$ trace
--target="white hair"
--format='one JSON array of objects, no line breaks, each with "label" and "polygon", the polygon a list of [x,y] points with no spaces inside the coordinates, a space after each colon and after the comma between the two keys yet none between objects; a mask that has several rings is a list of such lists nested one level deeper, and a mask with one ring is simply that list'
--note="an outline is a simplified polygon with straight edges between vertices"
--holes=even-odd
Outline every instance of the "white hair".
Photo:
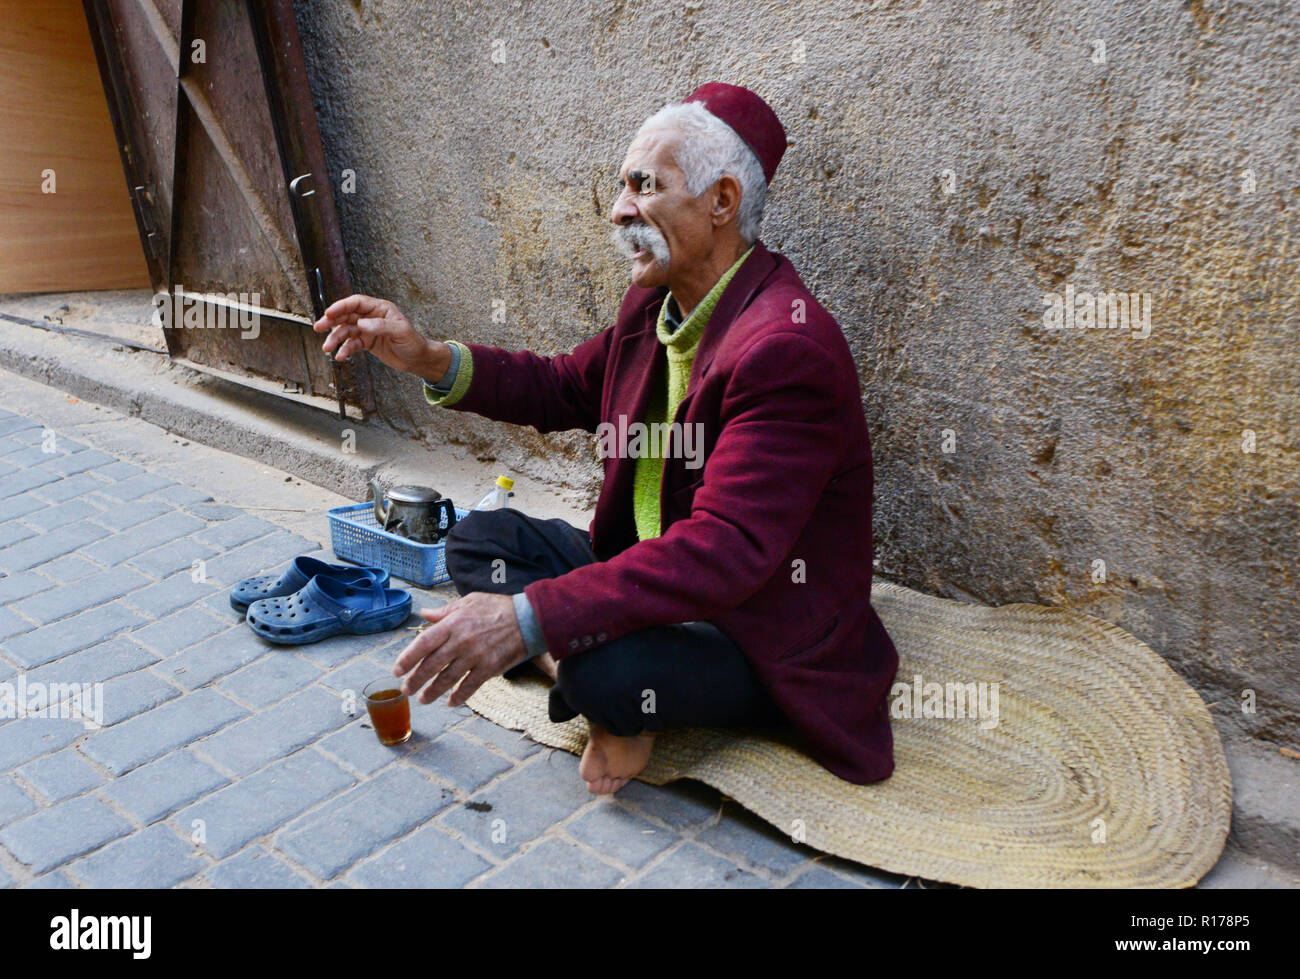
[{"label": "white hair", "polygon": [[681,137],[674,153],[675,162],[685,175],[689,193],[698,198],[724,175],[733,175],[741,186],[741,199],[737,214],[738,232],[747,245],[758,237],[763,214],[767,187],[763,169],[755,153],[732,128],[697,102],[668,105],[647,119],[638,131],[637,136],[650,130],[665,129],[677,132]]}]

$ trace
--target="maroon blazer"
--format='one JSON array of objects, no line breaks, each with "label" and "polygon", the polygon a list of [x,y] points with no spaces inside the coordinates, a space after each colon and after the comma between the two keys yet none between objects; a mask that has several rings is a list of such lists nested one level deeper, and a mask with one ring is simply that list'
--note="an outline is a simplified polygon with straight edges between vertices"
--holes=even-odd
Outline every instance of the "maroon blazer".
[{"label": "maroon blazer", "polygon": [[[881,780],[894,770],[888,700],[898,654],[869,600],[873,570],[871,454],[856,365],[839,325],[806,288],[789,261],[758,243],[721,296],[700,340],[685,396],[673,420],[702,426],[704,466],[688,470],[680,452],[666,461],[661,493],[662,536],[638,542],[632,513],[634,458],[606,458],[604,483],[590,530],[598,562],[525,587],[550,651],[557,661],[645,627],[708,620],[738,644],[798,733],[804,749],[835,774],[856,784]],[[474,367],[469,390],[452,408],[549,432],[644,420],[653,387],[665,383],[666,353],[654,330],[666,290],[631,287],[615,324],[568,353],[547,357],[469,343]]]}]

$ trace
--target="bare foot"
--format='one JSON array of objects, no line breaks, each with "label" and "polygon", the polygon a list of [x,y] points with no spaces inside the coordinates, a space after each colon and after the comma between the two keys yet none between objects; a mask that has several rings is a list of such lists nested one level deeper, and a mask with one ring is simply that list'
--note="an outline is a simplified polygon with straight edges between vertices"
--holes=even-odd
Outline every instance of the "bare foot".
[{"label": "bare foot", "polygon": [[536,666],[553,681],[557,680],[557,664],[553,657],[547,652],[533,658],[532,662]]},{"label": "bare foot", "polygon": [[630,737],[619,737],[589,721],[589,738],[580,762],[579,774],[587,782],[589,792],[596,794],[614,794],[646,767],[651,756],[655,735],[653,731]]}]

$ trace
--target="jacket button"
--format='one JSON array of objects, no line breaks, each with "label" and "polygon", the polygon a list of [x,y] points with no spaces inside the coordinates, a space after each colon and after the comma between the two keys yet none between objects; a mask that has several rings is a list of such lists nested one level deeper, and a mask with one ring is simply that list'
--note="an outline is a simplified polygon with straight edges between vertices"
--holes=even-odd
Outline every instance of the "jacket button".
[{"label": "jacket button", "polygon": [[598,634],[596,638],[597,642],[604,642],[608,639],[608,635],[603,632]]},{"label": "jacket button", "polygon": [[575,650],[579,648],[579,643],[577,639],[570,639],[569,645],[571,649]]},{"label": "jacket button", "polygon": [[593,643],[593,637],[589,634],[583,637],[583,645],[590,647]]}]

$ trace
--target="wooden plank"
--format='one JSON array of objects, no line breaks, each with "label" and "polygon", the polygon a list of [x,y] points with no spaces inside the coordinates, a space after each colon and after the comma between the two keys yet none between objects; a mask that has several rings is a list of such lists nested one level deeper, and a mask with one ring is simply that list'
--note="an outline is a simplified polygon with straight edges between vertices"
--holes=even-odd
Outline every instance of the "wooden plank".
[{"label": "wooden plank", "polygon": [[178,38],[150,0],[83,0],[85,11],[125,175],[153,288],[160,291],[167,288],[176,89],[175,84]]},{"label": "wooden plank", "polygon": [[[325,159],[292,2],[288,0],[247,0],[284,176],[295,202],[294,222],[313,301],[313,319],[319,317],[330,303],[354,292],[345,257],[327,164]],[[322,358],[317,336],[304,336],[313,386],[316,390],[332,389],[342,402],[351,401],[371,411],[375,403],[367,358],[355,358],[341,364]]]},{"label": "wooden plank", "polygon": [[[0,169],[0,292],[66,291],[147,287],[150,283],[82,6],[77,0],[50,0],[39,5],[15,0],[0,0],[0,105],[0,144],[5,147],[4,165]],[[54,170],[55,193],[42,193],[42,172]]]}]

